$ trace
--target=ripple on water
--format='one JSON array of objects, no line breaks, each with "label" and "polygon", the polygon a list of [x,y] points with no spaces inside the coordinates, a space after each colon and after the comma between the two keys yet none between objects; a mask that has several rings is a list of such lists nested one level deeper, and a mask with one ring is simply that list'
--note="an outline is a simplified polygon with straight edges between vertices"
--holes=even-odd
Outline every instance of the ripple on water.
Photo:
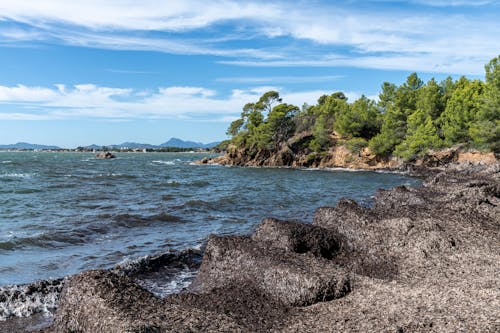
[{"label": "ripple on water", "polygon": [[163,212],[163,213],[146,216],[139,215],[133,214],[120,214],[113,217],[114,225],[127,228],[140,227],[155,225],[159,223],[174,223],[183,222],[183,218]]}]

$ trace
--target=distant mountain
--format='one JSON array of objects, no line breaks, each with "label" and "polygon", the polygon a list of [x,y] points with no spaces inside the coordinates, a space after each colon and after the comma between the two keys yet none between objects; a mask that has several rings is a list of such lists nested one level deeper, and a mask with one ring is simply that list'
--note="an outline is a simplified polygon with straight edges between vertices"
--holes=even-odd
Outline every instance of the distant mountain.
[{"label": "distant mountain", "polygon": [[34,144],[23,142],[18,142],[18,143],[6,145],[0,145],[0,149],[20,149],[33,150],[37,149],[44,150],[57,149],[61,149],[60,147],[56,146],[44,145]]},{"label": "distant mountain", "polygon": [[112,145],[111,147],[116,148],[129,148],[134,149],[139,148],[155,148],[159,147],[154,145],[141,143],[129,142],[124,142],[124,143],[116,145]]},{"label": "distant mountain", "polygon": [[92,149],[96,149],[96,150],[101,148],[103,147],[95,144],[92,144],[83,148]]},{"label": "distant mountain", "polygon": [[[189,141],[185,141],[181,139],[175,138],[171,138],[166,142],[159,145],[155,145],[143,143],[130,142],[126,142],[119,144],[106,146],[106,147],[116,149],[126,148],[127,149],[144,149],[167,148],[212,148],[219,144],[219,142],[214,142],[206,144],[199,142]],[[18,142],[20,143],[5,145],[0,145],[0,149],[20,149],[33,150],[37,149],[41,150],[60,149],[60,147],[56,146],[33,144],[22,142]],[[99,150],[104,146],[100,145],[92,144],[82,148]]]},{"label": "distant mountain", "polygon": [[211,148],[217,145],[220,142],[214,142],[206,144],[204,144],[200,142],[189,141],[185,141],[181,139],[175,138],[171,138],[166,142],[159,145],[159,147],[165,147],[186,148]]},{"label": "distant mountain", "polygon": [[205,144],[204,148],[212,148],[220,144],[222,142],[218,141],[215,141],[217,142],[213,142],[206,144]]}]

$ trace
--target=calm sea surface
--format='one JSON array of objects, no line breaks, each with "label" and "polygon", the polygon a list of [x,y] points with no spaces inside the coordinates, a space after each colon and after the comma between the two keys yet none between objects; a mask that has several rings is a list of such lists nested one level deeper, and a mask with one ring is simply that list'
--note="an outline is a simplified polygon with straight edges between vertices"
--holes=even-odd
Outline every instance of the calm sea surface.
[{"label": "calm sea surface", "polygon": [[87,269],[110,267],[125,260],[170,249],[181,249],[199,247],[210,233],[223,234],[242,234],[250,232],[265,216],[298,221],[311,222],[315,207],[333,205],[342,197],[349,197],[368,204],[377,188],[388,188],[402,184],[414,185],[420,182],[405,175],[364,172],[247,168],[193,165],[192,162],[208,155],[188,153],[120,153],[114,160],[100,160],[88,153],[0,152],[0,285],[29,282],[40,279],[60,277]]}]

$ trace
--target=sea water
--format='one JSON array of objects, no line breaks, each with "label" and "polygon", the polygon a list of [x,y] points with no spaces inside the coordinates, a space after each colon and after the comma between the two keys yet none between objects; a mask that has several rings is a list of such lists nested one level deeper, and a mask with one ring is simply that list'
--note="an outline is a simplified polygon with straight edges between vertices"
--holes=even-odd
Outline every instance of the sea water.
[{"label": "sea water", "polygon": [[279,168],[248,168],[207,165],[194,165],[194,161],[210,155],[197,153],[118,153],[116,159],[96,159],[92,153],[0,152],[0,285],[28,283],[36,280],[62,277],[88,269],[105,268],[143,256],[167,251],[201,247],[209,234],[228,235],[250,233],[263,218],[268,217],[311,223],[315,208],[322,206],[333,206],[342,197],[352,198],[368,206],[377,188],[389,188],[400,184],[415,185],[420,181],[401,174],[335,170],[307,170]]}]

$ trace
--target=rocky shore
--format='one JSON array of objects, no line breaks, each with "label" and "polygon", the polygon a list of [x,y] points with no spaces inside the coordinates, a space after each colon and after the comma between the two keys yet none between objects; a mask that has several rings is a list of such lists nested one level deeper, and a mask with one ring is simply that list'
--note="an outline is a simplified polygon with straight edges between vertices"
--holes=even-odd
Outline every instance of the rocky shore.
[{"label": "rocky shore", "polygon": [[297,138],[289,144],[282,145],[278,151],[272,152],[265,150],[251,151],[247,148],[229,145],[223,155],[210,158],[205,158],[197,162],[197,164],[214,164],[230,166],[265,167],[319,168],[338,168],[370,170],[408,171],[416,168],[420,169],[418,176],[429,171],[434,172],[440,168],[455,164],[465,167],[476,164],[484,164],[489,165],[497,163],[498,157],[492,152],[488,153],[477,151],[465,150],[459,146],[437,151],[432,151],[423,156],[410,161],[405,161],[396,157],[383,157],[372,154],[369,148],[364,148],[357,152],[350,151],[346,146],[340,145],[331,147],[328,151],[317,153],[303,147],[303,142],[308,136]]},{"label": "rocky shore", "polygon": [[[134,275],[144,273],[139,266],[106,271],[100,270],[87,271],[67,278],[60,297],[53,324],[40,332],[306,332],[500,332],[500,166],[497,162],[488,165],[452,164],[445,168],[426,169],[427,180],[421,188],[399,186],[390,190],[380,190],[376,193],[373,207],[366,208],[349,199],[341,200],[336,207],[318,207],[312,224],[264,219],[251,236],[209,236],[198,274],[190,287],[181,293],[161,299],[137,285]],[[148,270],[159,269],[161,265],[148,265]],[[157,262],[172,262],[172,256]]]}]

